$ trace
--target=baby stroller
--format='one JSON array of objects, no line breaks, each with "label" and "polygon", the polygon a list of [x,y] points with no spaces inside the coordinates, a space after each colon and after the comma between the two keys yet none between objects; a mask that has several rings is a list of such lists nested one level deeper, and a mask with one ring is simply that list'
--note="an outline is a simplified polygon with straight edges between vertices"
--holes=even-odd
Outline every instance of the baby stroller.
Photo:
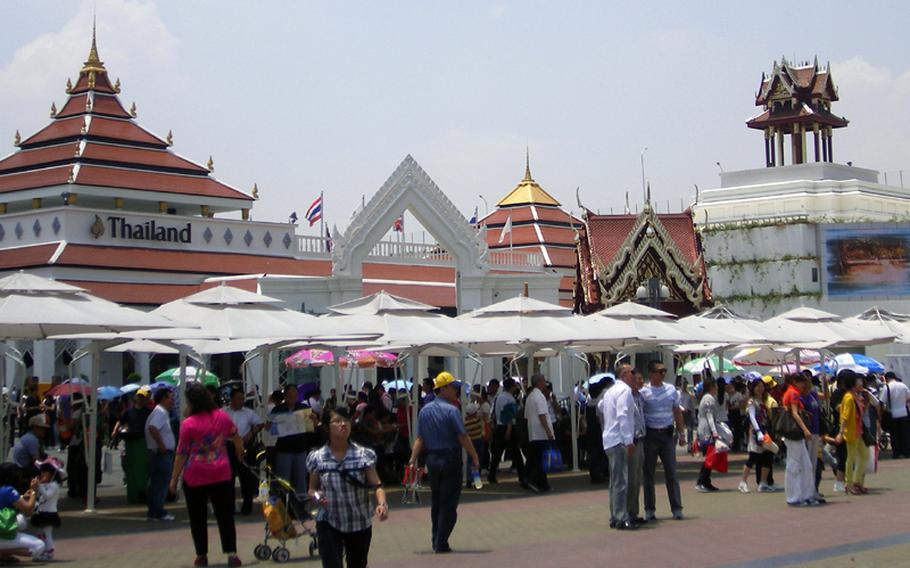
[{"label": "baby stroller", "polygon": [[[314,556],[319,548],[313,523],[306,524],[314,519],[310,506],[310,499],[298,497],[295,488],[287,481],[274,475],[270,466],[265,465],[265,478],[260,480],[259,499],[262,503],[265,522],[264,533],[264,540],[254,548],[254,556],[259,560],[264,561],[270,558],[276,563],[286,563],[290,558],[290,553],[286,546],[288,540],[296,540],[303,536],[309,536],[310,540],[308,548],[310,556]],[[273,549],[269,544],[270,539],[278,540],[278,546]],[[264,453],[256,457],[261,460]]]}]

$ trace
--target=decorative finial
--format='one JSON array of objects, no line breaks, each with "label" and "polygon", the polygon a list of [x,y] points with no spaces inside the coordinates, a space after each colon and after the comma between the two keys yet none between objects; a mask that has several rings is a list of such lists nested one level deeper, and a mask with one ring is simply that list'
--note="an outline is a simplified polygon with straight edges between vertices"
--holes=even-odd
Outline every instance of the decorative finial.
[{"label": "decorative finial", "polygon": [[66,88],[66,93],[68,94],[72,91],[73,87],[73,86],[72,82],[70,78],[67,79]]},{"label": "decorative finial", "polygon": [[530,170],[529,161],[529,148],[526,143],[526,168],[524,177],[523,181],[533,181]]},{"label": "decorative finial", "polygon": [[214,161],[211,155],[210,156],[206,165],[208,170],[211,172],[214,172]]},{"label": "decorative finial", "polygon": [[171,130],[169,130],[166,137],[166,142],[169,147],[173,144],[173,134]]},{"label": "decorative finial", "polygon": [[137,115],[137,107],[135,102],[133,102],[130,108],[129,112],[131,116],[135,118]]},{"label": "decorative finial", "polygon": [[651,200],[650,182],[648,182],[646,188],[646,201],[649,205]]},{"label": "decorative finial", "polygon": [[87,60],[85,62],[81,72],[90,74],[88,75],[91,82],[93,80],[95,72],[107,72],[98,54],[96,34],[96,24],[93,17],[92,41]]},{"label": "decorative finial", "polygon": [[253,198],[258,200],[259,198],[259,193],[258,186],[255,182],[251,193]]},{"label": "decorative finial", "polygon": [[120,93],[121,88],[120,90],[121,85],[119,77],[118,77],[115,82],[113,89],[115,93]]},{"label": "decorative finial", "polygon": [[56,116],[57,112],[57,108],[54,101],[52,103],[50,111],[50,117],[52,118]]},{"label": "decorative finial", "polygon": [[93,97],[90,95],[86,97],[86,101],[85,108],[86,112],[91,112],[93,108]]},{"label": "decorative finial", "polygon": [[20,133],[17,129],[14,136],[14,145],[18,146],[21,142],[21,137]]}]

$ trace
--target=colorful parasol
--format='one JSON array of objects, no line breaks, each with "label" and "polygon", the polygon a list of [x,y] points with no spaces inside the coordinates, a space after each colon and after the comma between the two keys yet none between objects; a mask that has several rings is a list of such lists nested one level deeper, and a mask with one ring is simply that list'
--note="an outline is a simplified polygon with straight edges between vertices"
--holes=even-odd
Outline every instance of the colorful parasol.
[{"label": "colorful parasol", "polygon": [[[348,367],[352,362],[361,368],[369,368],[378,367],[387,368],[394,367],[397,362],[397,356],[392,353],[361,350],[349,350],[342,358],[340,364],[342,368]],[[283,360],[288,368],[320,367],[334,365],[334,357],[331,351],[316,349],[301,349]]]}]

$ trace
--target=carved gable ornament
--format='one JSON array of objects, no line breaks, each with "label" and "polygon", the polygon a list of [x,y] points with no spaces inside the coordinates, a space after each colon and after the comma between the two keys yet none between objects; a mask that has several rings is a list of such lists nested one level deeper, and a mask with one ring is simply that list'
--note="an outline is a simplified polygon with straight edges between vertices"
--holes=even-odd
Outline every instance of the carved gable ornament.
[{"label": "carved gable ornament", "polygon": [[683,299],[697,307],[702,305],[704,296],[704,278],[688,262],[653,210],[647,205],[645,210],[639,216],[635,226],[607,267],[599,267],[602,301],[604,305],[612,305],[634,297],[636,288],[644,278],[657,277],[670,287],[672,297]]},{"label": "carved gable ornament", "polygon": [[362,262],[403,211],[409,211],[454,258],[459,274],[463,276],[482,275],[488,270],[487,258],[488,248],[482,232],[476,230],[412,157],[408,155],[383,185],[357,214],[342,236],[337,230],[333,236],[332,271],[335,276],[362,277]]}]

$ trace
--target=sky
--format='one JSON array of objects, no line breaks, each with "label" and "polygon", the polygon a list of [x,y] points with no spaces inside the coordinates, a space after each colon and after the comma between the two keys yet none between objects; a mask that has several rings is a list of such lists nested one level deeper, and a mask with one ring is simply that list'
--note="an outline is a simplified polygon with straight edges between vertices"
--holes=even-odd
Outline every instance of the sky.
[{"label": "sky", "polygon": [[[97,15],[99,52],[112,78],[121,78],[123,104],[137,103],[139,123],[162,136],[173,130],[175,152],[202,164],[212,155],[218,179],[248,192],[256,182],[261,195],[252,212],[257,221],[285,221],[292,210],[301,213],[324,190],[327,222],[343,230],[364,194],[368,200],[409,153],[466,216],[492,206],[521,180],[527,146],[534,178],[569,210],[578,213],[576,187],[584,207],[601,212],[621,212],[627,191],[634,209],[642,200],[641,156],[657,210],[679,210],[693,201],[695,190],[719,187],[718,171],[763,167],[762,133],[745,128],[745,120],[759,113],[753,102],[762,75],[779,59],[829,62],[841,99],[832,109],[852,124],[835,134],[835,159],[890,173],[892,184],[904,168],[910,183],[910,44],[906,40],[910,8],[905,2],[745,3],[653,0],[648,2],[403,2],[303,2],[208,0],[150,2],[138,0],[5,0],[0,6],[0,155],[11,153],[16,129],[25,137],[47,124],[51,102],[63,106],[66,78],[76,78],[90,46],[93,10]],[[304,225],[301,234],[318,232]]]}]

